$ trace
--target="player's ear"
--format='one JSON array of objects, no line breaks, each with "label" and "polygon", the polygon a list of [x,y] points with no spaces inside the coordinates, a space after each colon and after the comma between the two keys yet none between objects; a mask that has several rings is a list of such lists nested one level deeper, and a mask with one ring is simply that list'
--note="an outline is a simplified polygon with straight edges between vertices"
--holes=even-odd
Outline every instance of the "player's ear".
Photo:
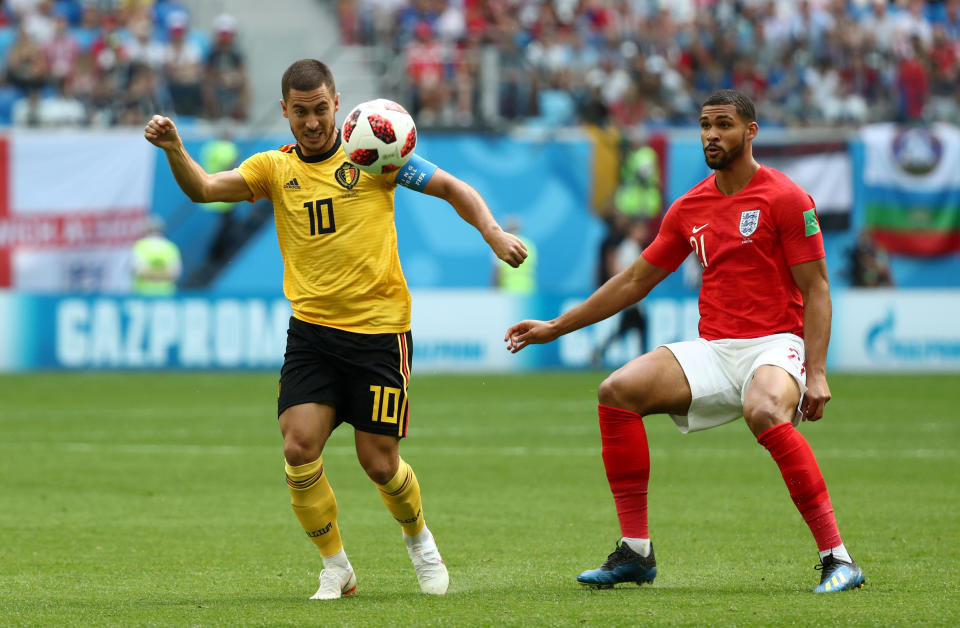
[{"label": "player's ear", "polygon": [[758,123],[755,121],[751,121],[747,127],[747,139],[752,140],[757,136],[759,129]]},{"label": "player's ear", "polygon": [[282,114],[284,118],[289,118],[288,114],[287,107],[285,100],[281,99],[280,103],[281,105],[282,110]]},{"label": "player's ear", "polygon": [[333,109],[335,114],[338,110],[339,112],[340,104],[340,96],[341,94],[339,92],[335,94],[334,101],[333,105],[334,105]]}]

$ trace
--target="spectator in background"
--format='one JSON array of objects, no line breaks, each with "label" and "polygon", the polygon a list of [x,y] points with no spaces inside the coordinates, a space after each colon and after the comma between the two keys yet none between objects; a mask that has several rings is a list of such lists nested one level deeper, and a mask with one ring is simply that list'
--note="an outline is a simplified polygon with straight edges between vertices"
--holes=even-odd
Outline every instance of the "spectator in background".
[{"label": "spectator in background", "polygon": [[146,17],[135,19],[129,27],[133,37],[125,39],[122,45],[123,55],[130,64],[141,64],[149,67],[156,71],[162,71],[165,61],[165,46],[154,37],[155,28],[151,20]]},{"label": "spectator in background", "polygon": [[851,93],[857,95],[868,103],[878,103],[882,102],[881,90],[883,89],[882,78],[876,68],[868,63],[863,48],[854,51],[845,67],[840,70],[841,82],[849,87]]},{"label": "spectator in background", "polygon": [[789,34],[795,45],[808,46],[812,50],[820,50],[830,31],[834,29],[835,22],[831,14],[818,3],[815,5],[808,0],[800,0],[798,7],[793,13],[789,25]]},{"label": "spectator in background", "polygon": [[119,83],[115,73],[99,72],[94,75],[94,82],[88,104],[89,121],[92,126],[99,127],[113,126],[120,117],[116,100],[119,87]]},{"label": "spectator in background", "polygon": [[75,66],[80,49],[76,39],[70,31],[66,16],[61,13],[56,15],[54,22],[54,31],[53,35],[44,47],[47,69],[51,81],[55,83],[61,83],[67,79]]},{"label": "spectator in background", "polygon": [[925,106],[930,94],[930,81],[924,51],[919,40],[915,39],[911,54],[902,58],[898,65],[896,83],[898,100],[897,111],[898,120],[904,122],[914,122],[923,120]]},{"label": "spectator in background", "polygon": [[85,3],[82,8],[80,23],[72,31],[77,40],[81,50],[89,50],[94,42],[100,36],[102,16],[100,10],[95,4]]},{"label": "spectator in background", "polygon": [[48,71],[46,57],[43,51],[26,31],[21,23],[17,31],[16,38],[7,55],[5,66],[7,70],[7,81],[12,85],[26,92],[43,89],[47,81]]},{"label": "spectator in background", "polygon": [[203,64],[202,52],[197,44],[187,37],[189,17],[185,12],[176,11],[168,14],[166,20],[167,34],[169,39],[165,47],[164,73],[174,110],[178,116],[200,116],[203,112],[203,98],[202,94]]},{"label": "spectator in background", "polygon": [[163,235],[163,223],[158,217],[150,217],[145,235],[134,243],[132,250],[133,293],[142,296],[169,296],[174,294],[182,268],[181,256],[178,246]]},{"label": "spectator in background", "polygon": [[56,27],[55,23],[56,17],[54,13],[52,0],[41,0],[32,9],[22,16],[21,20],[25,30],[29,33],[31,37],[39,46],[44,47],[53,40],[56,33]]},{"label": "spectator in background", "polygon": [[902,57],[910,56],[914,48],[918,47],[924,51],[929,51],[933,43],[933,34],[932,27],[924,14],[925,4],[924,0],[906,0],[905,9],[898,12],[894,19],[894,43]]},{"label": "spectator in background", "polygon": [[946,0],[944,8],[944,16],[942,21],[946,34],[948,38],[955,41],[960,39],[960,0]]},{"label": "spectator in background", "polygon": [[450,90],[445,81],[445,57],[442,43],[434,37],[432,26],[427,20],[418,21],[414,29],[414,38],[405,48],[406,70],[412,92],[413,114],[421,124],[428,126],[440,123],[450,100]]},{"label": "spectator in background", "polygon": [[436,22],[439,15],[438,8],[442,10],[443,2],[435,2],[431,0],[411,0],[407,2],[400,2],[394,10],[394,18],[393,23],[396,35],[396,45],[398,49],[402,49],[413,40],[421,38],[418,29],[422,30],[424,25],[429,28],[430,34],[434,32]]},{"label": "spectator in background", "polygon": [[644,123],[648,116],[648,100],[642,92],[640,84],[632,81],[626,88],[620,98],[611,104],[609,110],[611,122],[619,128],[628,129]]},{"label": "spectator in background", "polygon": [[532,99],[532,86],[529,79],[530,69],[527,59],[518,43],[519,32],[512,24],[510,28],[498,29],[491,34],[494,40],[497,52],[499,77],[498,97],[499,107],[499,115],[509,120],[521,119],[531,115],[533,110]]},{"label": "spectator in background", "polygon": [[214,46],[206,61],[204,91],[207,117],[212,120],[228,118],[239,121],[247,119],[249,108],[249,84],[245,59],[236,42],[236,19],[228,14],[221,14],[214,19]]},{"label": "spectator in background", "polygon": [[480,71],[482,52],[482,43],[477,33],[472,33],[452,48],[454,56],[452,66],[453,76],[452,80],[453,90],[452,101],[454,121],[459,127],[468,127],[474,125],[479,111],[478,92],[481,83],[480,78]]},{"label": "spectator in background", "polygon": [[97,81],[98,75],[92,55],[89,51],[81,51],[78,55],[74,64],[65,81],[69,84],[69,89],[87,108],[89,113],[90,106]]},{"label": "spectator in background", "polygon": [[848,272],[851,284],[856,287],[888,287],[893,285],[892,274],[890,270],[888,258],[886,251],[875,243],[872,237],[864,231],[858,238],[857,242],[848,250],[849,264]]},{"label": "spectator in background", "polygon": [[891,13],[889,0],[870,0],[871,11],[860,19],[859,23],[862,29],[873,36],[873,41],[877,50],[886,55],[892,53],[897,27],[895,16]]},{"label": "spectator in background", "polygon": [[960,45],[948,38],[946,28],[942,23],[934,26],[933,49],[931,54],[932,70],[930,89],[930,99],[929,108],[932,119],[947,121],[960,125],[960,102],[957,98],[960,88]]},{"label": "spectator in background", "polygon": [[120,80],[124,72],[127,60],[123,46],[122,34],[120,30],[118,19],[114,13],[103,13],[101,19],[99,32],[91,45],[90,50],[99,71],[103,73],[115,73],[118,86],[123,84]]},{"label": "spectator in background", "polygon": [[161,104],[160,93],[156,71],[150,66],[144,63],[137,62],[130,65],[129,71],[130,77],[129,82],[117,106],[118,110],[115,122],[118,126],[138,126],[155,111],[168,109],[165,103]]}]

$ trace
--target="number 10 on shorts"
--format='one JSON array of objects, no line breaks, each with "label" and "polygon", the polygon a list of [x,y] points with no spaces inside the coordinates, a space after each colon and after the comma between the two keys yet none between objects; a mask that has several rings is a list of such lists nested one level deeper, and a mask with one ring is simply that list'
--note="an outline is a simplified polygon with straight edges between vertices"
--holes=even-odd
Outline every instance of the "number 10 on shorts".
[{"label": "number 10 on shorts", "polygon": [[400,408],[401,389],[397,388],[371,385],[369,388],[373,394],[372,417],[372,422],[398,423]]}]

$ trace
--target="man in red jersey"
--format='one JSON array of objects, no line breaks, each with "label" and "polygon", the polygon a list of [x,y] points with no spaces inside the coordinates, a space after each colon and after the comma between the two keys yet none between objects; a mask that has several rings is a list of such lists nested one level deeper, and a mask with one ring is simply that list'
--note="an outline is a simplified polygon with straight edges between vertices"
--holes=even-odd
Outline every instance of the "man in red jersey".
[{"label": "man in red jersey", "polygon": [[703,266],[698,339],[661,346],[627,363],[604,380],[598,390],[602,454],[623,537],[601,567],[583,572],[577,578],[581,584],[606,588],[622,582],[653,582],[656,565],[647,522],[647,490],[651,460],[642,416],[667,412],[682,433],[712,428],[743,416],[749,429],[776,461],[793,500],[817,541],[823,577],[813,592],[837,592],[862,586],[864,574],[844,548],[821,471],[806,439],[794,428],[802,420],[819,421],[830,396],[825,370],[831,320],[831,304],[822,237],[812,197],[783,174],[754,161],[751,144],[758,132],[754,103],[738,90],[718,90],[703,103],[699,122],[706,163],[716,172],[675,201],[664,217],[658,235],[629,268],[611,278],[584,302],[551,321],[524,320],[507,329],[505,340],[513,353],[530,344],[541,344],[604,319],[641,300],[693,251]]}]

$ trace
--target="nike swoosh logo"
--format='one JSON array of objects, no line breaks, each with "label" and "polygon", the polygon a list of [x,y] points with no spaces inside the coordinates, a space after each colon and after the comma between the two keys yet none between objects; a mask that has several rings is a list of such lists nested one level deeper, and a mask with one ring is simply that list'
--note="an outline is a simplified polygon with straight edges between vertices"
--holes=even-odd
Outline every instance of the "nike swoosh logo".
[{"label": "nike swoosh logo", "polygon": [[692,229],[692,233],[696,234],[697,233],[701,230],[707,227],[709,223],[708,223],[698,227],[693,227]]}]

